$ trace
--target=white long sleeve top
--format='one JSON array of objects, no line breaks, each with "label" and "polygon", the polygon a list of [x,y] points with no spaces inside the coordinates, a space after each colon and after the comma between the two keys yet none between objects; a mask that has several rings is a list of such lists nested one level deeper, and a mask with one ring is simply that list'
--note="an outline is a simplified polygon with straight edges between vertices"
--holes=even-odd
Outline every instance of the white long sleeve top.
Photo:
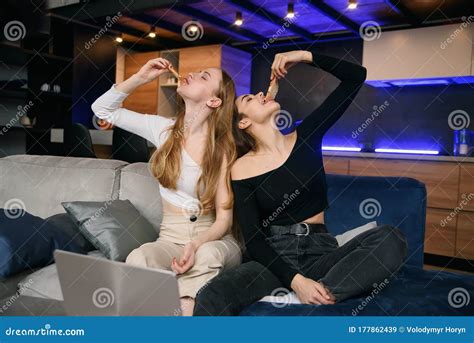
[{"label": "white long sleeve top", "polygon": [[[129,94],[124,92],[118,91],[113,83],[111,88],[97,99],[91,106],[92,110],[97,117],[105,120],[114,125],[144,138],[159,148],[166,140],[171,132],[167,129],[174,125],[175,119],[165,117],[158,115],[138,113],[122,107],[122,102]],[[181,173],[177,183],[177,190],[169,189],[160,185],[160,193],[163,199],[175,206],[186,210],[193,213],[200,210],[199,202],[197,198],[196,185],[202,171],[200,167],[183,148],[181,154],[182,158],[181,163]]]}]

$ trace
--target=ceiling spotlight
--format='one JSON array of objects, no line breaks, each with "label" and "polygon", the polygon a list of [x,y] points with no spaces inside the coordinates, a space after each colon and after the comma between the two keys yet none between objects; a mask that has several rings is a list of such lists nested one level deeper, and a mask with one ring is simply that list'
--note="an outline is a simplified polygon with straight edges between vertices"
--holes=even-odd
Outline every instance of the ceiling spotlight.
[{"label": "ceiling spotlight", "polygon": [[357,0],[349,0],[348,3],[348,9],[356,9],[357,7]]},{"label": "ceiling spotlight", "polygon": [[148,37],[151,38],[156,38],[156,28],[154,27],[152,27],[148,34]]},{"label": "ceiling spotlight", "polygon": [[240,26],[243,24],[242,13],[240,12],[236,12],[236,18],[234,23],[235,25]]},{"label": "ceiling spotlight", "polygon": [[289,4],[288,2],[287,13],[286,18],[294,18],[295,15],[294,10],[294,3],[290,2]]},{"label": "ceiling spotlight", "polygon": [[193,24],[191,25],[189,25],[188,29],[187,27],[187,31],[191,33],[195,33],[199,31],[199,29],[197,25]]},{"label": "ceiling spotlight", "polygon": [[122,34],[121,34],[115,38],[115,41],[118,43],[122,43],[123,41]]}]

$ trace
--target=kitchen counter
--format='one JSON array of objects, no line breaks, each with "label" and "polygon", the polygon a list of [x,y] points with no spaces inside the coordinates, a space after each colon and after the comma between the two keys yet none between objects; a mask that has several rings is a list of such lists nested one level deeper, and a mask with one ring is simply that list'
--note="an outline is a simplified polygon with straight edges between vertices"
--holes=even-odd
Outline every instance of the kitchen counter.
[{"label": "kitchen counter", "polygon": [[323,156],[343,157],[360,158],[386,159],[409,160],[420,160],[442,162],[470,163],[474,163],[474,157],[456,156],[429,155],[423,154],[414,154],[392,153],[378,153],[356,152],[332,151],[323,151]]}]

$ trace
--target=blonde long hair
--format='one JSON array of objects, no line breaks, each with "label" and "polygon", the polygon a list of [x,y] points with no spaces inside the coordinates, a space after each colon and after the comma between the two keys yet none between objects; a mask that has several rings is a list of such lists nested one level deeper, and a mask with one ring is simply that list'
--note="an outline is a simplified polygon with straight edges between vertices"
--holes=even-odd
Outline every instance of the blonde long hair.
[{"label": "blonde long hair", "polygon": [[[229,202],[225,205],[228,210],[233,206],[233,195],[230,184],[230,168],[237,156],[235,143],[232,133],[232,117],[235,110],[235,87],[233,79],[222,69],[222,78],[216,96],[222,100],[222,104],[211,112],[208,118],[208,136],[202,162],[202,172],[196,186],[199,202],[204,210],[215,208],[215,198],[217,191],[222,164],[225,158],[227,170],[226,177],[226,186],[230,195]],[[169,128],[170,134],[162,146],[154,152],[150,160],[152,175],[157,178],[161,185],[167,188],[176,189],[181,169],[181,151],[184,147],[184,109],[178,116],[173,126]]]}]

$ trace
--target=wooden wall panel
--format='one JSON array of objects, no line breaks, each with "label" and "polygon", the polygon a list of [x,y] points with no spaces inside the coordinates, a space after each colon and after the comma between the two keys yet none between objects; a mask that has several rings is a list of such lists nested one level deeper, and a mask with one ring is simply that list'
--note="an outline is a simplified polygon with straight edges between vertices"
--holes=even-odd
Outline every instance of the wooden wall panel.
[{"label": "wooden wall panel", "polygon": [[[126,108],[140,113],[155,114],[157,113],[158,101],[158,86],[159,82],[158,79],[154,81],[141,86],[138,88],[124,100],[123,105]],[[153,52],[127,54],[125,57],[125,79],[128,78],[139,70],[148,60],[159,57],[159,52],[155,51]]]},{"label": "wooden wall panel", "polygon": [[455,208],[458,204],[459,165],[455,163],[433,162],[429,161],[389,160],[361,159],[352,159],[350,163],[350,175],[387,176],[410,177],[425,183],[428,195],[427,206],[431,207],[451,209]]},{"label": "wooden wall panel", "polygon": [[210,67],[221,68],[221,45],[208,45],[208,46],[185,48],[179,50],[179,74],[182,76],[186,76],[190,72],[196,72],[206,68],[212,68]]}]

